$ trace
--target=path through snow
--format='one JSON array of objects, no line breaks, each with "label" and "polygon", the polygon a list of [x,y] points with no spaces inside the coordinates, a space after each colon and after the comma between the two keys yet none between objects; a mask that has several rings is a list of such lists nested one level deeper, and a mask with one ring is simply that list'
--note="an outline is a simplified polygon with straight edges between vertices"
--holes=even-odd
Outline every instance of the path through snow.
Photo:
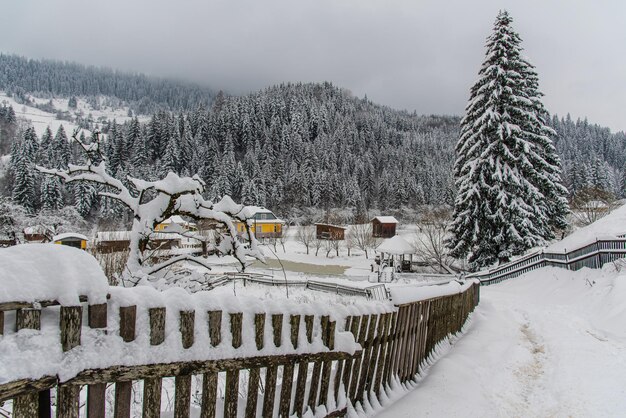
[{"label": "path through snow", "polygon": [[385,417],[607,417],[626,416],[626,275],[610,271],[586,270],[574,272],[558,269],[542,269],[524,276],[496,285],[481,288],[481,303],[473,318],[473,323],[465,336],[429,370],[428,375],[415,389],[376,416]]}]

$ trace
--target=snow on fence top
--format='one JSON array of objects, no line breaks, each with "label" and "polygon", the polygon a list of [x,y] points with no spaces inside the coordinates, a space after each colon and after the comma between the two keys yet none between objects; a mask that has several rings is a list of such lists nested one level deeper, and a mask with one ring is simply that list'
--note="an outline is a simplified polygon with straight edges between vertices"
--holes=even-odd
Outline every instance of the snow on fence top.
[{"label": "snow on fence top", "polygon": [[425,286],[420,287],[411,285],[405,286],[396,286],[389,289],[391,294],[392,300],[395,305],[399,305],[445,296],[462,293],[476,283],[481,283],[477,280],[468,280],[464,283],[460,283],[456,281],[453,281],[443,285]]},{"label": "snow on fence top", "polygon": [[104,303],[109,289],[108,281],[99,264],[94,257],[84,251],[67,246],[48,244],[23,244],[0,250],[0,303],[11,302],[32,302],[52,300],[56,300],[62,305],[71,306],[79,304],[79,296],[87,296],[91,304]]},{"label": "snow on fence top", "polygon": [[563,252],[567,250],[573,250],[592,243],[597,239],[616,239],[617,237],[626,233],[626,204],[616,209],[606,216],[585,227],[578,229],[564,239],[549,246],[546,250],[548,252]]}]

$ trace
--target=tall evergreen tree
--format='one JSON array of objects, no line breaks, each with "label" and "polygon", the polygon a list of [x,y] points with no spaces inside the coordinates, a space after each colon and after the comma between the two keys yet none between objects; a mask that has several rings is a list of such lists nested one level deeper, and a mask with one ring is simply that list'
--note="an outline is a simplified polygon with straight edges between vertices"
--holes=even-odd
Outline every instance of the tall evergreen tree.
[{"label": "tall evergreen tree", "polygon": [[471,96],[461,123],[460,138],[456,148],[457,156],[454,171],[458,193],[455,203],[452,237],[449,244],[455,257],[469,256],[469,261],[475,268],[509,260],[511,256],[517,255],[554,237],[553,228],[565,226],[568,209],[565,197],[567,193],[560,180],[560,162],[551,140],[555,132],[547,126],[547,114],[540,100],[541,94],[538,90],[538,77],[533,66],[521,56],[521,38],[511,27],[512,19],[505,10],[499,13],[496,19],[493,32],[487,41],[487,53],[477,81],[471,89]]}]

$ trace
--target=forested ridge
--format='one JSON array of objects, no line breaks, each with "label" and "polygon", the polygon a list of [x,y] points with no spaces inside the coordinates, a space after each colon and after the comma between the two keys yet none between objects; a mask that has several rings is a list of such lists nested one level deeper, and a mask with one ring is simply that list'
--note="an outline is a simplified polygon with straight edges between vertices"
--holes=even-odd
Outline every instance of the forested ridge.
[{"label": "forested ridge", "polygon": [[[208,106],[202,103],[189,110],[155,112],[146,124],[135,119],[122,125],[111,121],[101,126],[102,144],[110,172],[122,180],[127,175],[155,179],[170,171],[190,175],[198,173],[207,184],[207,194],[211,199],[228,193],[237,201],[266,206],[285,216],[305,207],[329,208],[351,208],[354,216],[363,216],[368,209],[381,211],[453,203],[455,192],[452,170],[455,157],[454,148],[459,135],[460,118],[455,116],[422,116],[381,106],[328,83],[280,84],[243,96],[217,95]],[[564,170],[564,183],[571,193],[588,186],[600,187],[619,196],[623,195],[626,136],[584,121],[553,117],[548,121],[558,134],[554,139]],[[55,204],[45,203],[45,195],[58,196],[46,185],[46,193],[41,193],[42,179],[35,173],[31,193],[25,195],[33,210],[67,205],[78,199],[80,212],[89,217],[119,217],[116,209],[95,196],[95,185],[83,197],[63,189]],[[80,152],[44,152],[58,133],[51,132],[36,141],[38,150],[23,167],[36,164],[61,166],[81,160]],[[31,134],[19,134],[13,148],[19,153],[28,141],[33,142]],[[12,161],[5,183],[15,188],[16,161]],[[52,88],[49,93],[64,94]],[[171,102],[185,102],[184,97]]]},{"label": "forested ridge", "polygon": [[145,114],[154,112],[160,109],[173,110],[183,110],[194,109],[201,104],[209,104],[215,94],[211,89],[193,83],[147,76],[143,74],[136,74],[99,67],[81,65],[76,63],[51,60],[36,60],[9,54],[0,54],[0,90],[4,90],[18,98],[30,93],[40,97],[57,96],[113,96],[126,102],[135,112]]}]

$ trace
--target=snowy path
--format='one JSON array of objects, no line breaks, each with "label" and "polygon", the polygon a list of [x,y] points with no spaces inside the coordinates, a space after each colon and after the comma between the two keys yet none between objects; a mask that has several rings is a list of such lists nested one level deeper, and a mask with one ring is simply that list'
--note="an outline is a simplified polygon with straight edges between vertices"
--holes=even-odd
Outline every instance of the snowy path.
[{"label": "snowy path", "polygon": [[466,335],[442,358],[430,370],[427,377],[412,391],[377,415],[381,417],[604,417],[626,416],[626,275],[588,270],[575,273],[556,269],[542,269],[524,277],[481,289],[481,304]]}]

